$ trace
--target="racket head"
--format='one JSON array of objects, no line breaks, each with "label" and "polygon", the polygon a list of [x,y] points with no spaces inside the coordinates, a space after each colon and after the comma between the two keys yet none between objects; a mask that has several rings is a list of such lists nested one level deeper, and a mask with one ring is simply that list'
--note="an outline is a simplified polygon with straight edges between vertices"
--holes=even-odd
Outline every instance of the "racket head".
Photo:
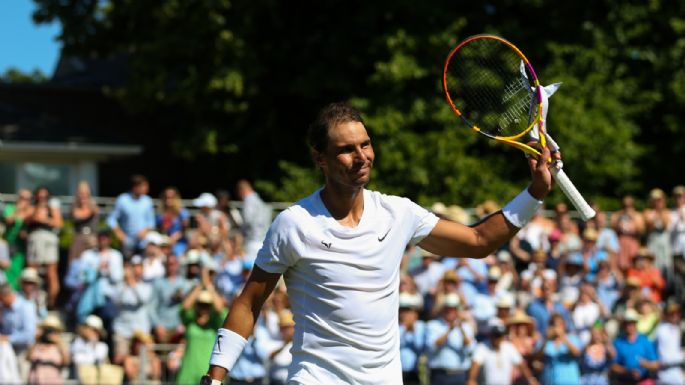
[{"label": "racket head", "polygon": [[517,141],[527,134],[537,125],[542,133],[542,99],[540,83],[536,73],[527,57],[514,44],[496,35],[483,34],[468,37],[451,50],[445,61],[443,71],[443,87],[446,98],[451,108],[463,122],[474,130],[490,138],[505,142],[530,154],[539,155],[539,151]]}]

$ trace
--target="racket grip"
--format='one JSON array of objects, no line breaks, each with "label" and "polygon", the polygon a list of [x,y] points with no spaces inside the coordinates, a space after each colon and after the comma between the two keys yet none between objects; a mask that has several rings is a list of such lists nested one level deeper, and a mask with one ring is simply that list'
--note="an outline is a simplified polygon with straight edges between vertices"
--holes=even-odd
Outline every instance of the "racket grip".
[{"label": "racket grip", "polygon": [[555,167],[550,167],[550,170],[558,185],[562,191],[573,205],[580,213],[584,222],[594,217],[596,213],[585,200],[562,169]]}]

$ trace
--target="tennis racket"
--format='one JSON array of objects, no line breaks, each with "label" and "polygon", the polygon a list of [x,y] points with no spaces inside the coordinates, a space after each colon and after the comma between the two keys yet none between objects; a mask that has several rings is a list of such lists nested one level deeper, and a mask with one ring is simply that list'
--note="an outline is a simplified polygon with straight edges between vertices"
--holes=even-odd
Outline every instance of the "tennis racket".
[{"label": "tennis racket", "polygon": [[[475,131],[487,137],[512,146],[521,150],[532,156],[540,157],[541,152],[521,141],[532,137],[539,141],[542,146],[549,146],[552,152],[559,150],[558,145],[545,130],[543,98],[543,89],[531,64],[522,52],[513,43],[494,35],[476,35],[466,39],[453,48],[445,61],[443,73],[443,86],[446,98],[451,108],[461,120]],[[595,212],[588,204],[564,172],[560,161],[552,161],[550,165],[550,170],[557,183],[585,221],[595,216]]]}]

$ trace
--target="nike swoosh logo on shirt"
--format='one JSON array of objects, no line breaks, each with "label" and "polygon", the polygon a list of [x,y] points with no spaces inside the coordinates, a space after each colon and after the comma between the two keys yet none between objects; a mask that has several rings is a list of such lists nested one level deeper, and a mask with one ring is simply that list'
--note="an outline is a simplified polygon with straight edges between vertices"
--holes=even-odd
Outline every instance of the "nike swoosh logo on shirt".
[{"label": "nike swoosh logo on shirt", "polygon": [[386,238],[389,233],[391,229],[390,227],[382,237],[378,237],[378,241],[381,242]]}]

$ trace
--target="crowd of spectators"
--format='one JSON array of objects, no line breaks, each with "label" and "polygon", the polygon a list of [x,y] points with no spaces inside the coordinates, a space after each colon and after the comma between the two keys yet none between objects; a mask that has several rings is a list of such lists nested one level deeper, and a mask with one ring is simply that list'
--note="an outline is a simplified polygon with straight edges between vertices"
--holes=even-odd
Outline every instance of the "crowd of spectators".
[{"label": "crowd of spectators", "polygon": [[[133,176],[130,190],[120,195],[112,209],[101,213],[86,183],[81,183],[68,210],[44,188],[18,191],[17,200],[3,206],[0,248],[0,383],[61,384],[68,378],[83,383],[137,383],[142,380],[195,384],[206,369],[213,343],[231,302],[244,285],[273,214],[247,181],[240,181],[235,188],[243,207],[236,211],[227,192],[203,193],[185,208],[179,190],[173,187],[164,188],[156,205],[148,195],[149,183],[143,176]],[[529,384],[560,385],[597,384],[684,385],[680,304],[685,298],[685,187],[674,188],[670,207],[665,193],[657,188],[649,193],[648,207],[637,211],[632,197],[623,197],[621,210],[609,214],[595,207],[599,215],[585,223],[573,219],[564,204],[556,204],[552,215],[537,214],[506,246],[482,260],[435,255],[408,244],[401,267],[399,306],[400,353],[405,384]],[[281,282],[269,299],[243,353],[230,374],[232,384],[285,384],[294,328],[285,286]],[[433,205],[433,213],[468,225],[498,210],[497,204],[488,200],[469,213],[457,206]],[[64,242],[65,224],[70,227],[68,242]]]}]

